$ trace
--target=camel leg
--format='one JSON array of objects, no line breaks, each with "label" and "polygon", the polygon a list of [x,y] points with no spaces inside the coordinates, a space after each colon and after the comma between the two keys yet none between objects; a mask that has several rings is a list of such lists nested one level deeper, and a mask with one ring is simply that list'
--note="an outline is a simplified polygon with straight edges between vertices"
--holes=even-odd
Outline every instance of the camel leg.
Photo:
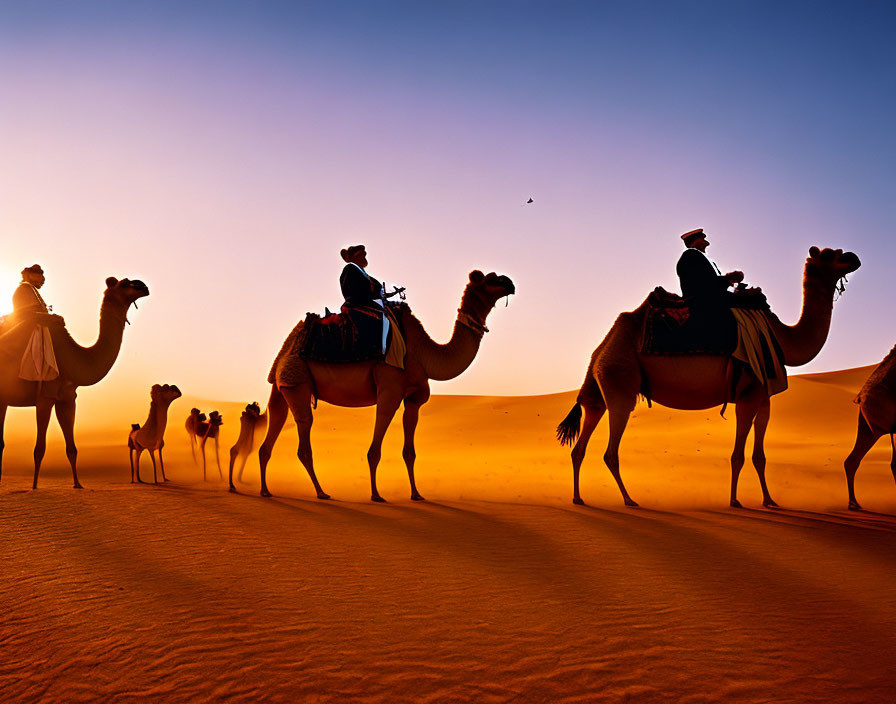
[{"label": "camel leg", "polygon": [[[273,448],[286,421],[288,413],[288,406],[285,399],[277,386],[273,386],[267,408],[270,420],[264,441],[261,445],[258,452],[260,468],[261,496],[271,496],[266,483],[266,469],[272,453]],[[232,486],[231,491],[236,491]]]},{"label": "camel leg", "polygon": [[854,487],[855,475],[862,460],[880,436],[871,429],[861,412],[859,412],[856,439],[852,450],[844,462],[848,491],[848,509],[853,510],[863,510],[855,496]]},{"label": "camel leg", "polygon": [[190,438],[191,450],[191,454],[194,464],[197,462],[196,457],[196,450],[197,442],[195,433],[189,431]]},{"label": "camel leg", "polygon": [[168,482],[167,478],[165,474],[163,458],[162,451],[164,446],[159,446],[159,460],[160,468],[163,478],[163,482]]},{"label": "camel leg", "polygon": [[406,399],[404,403],[403,423],[404,437],[404,444],[402,452],[402,456],[407,468],[411,490],[411,500],[418,501],[424,500],[424,498],[417,489],[415,481],[414,469],[416,457],[415,445],[414,443],[415,431],[418,423],[421,404],[417,402],[412,402]]},{"label": "camel leg", "polygon": [[379,494],[376,484],[376,471],[381,458],[382,443],[389,426],[401,402],[401,398],[393,398],[392,394],[380,391],[377,398],[375,426],[372,441],[367,453],[367,457],[370,474],[371,490],[371,501],[384,503],[385,499]]},{"label": "camel leg", "polygon": [[[891,433],[891,444],[892,448],[891,465],[891,471],[894,477],[894,481],[896,481],[896,437],[896,433]],[[2,432],[2,426],[0,426],[0,432]]]},{"label": "camel leg", "polygon": [[5,445],[4,438],[4,430],[6,414],[8,406],[0,405],[0,477],[2,477],[2,456]]},{"label": "camel leg", "polygon": [[238,443],[232,447],[230,451],[229,478],[229,490],[235,493],[236,489],[233,482],[233,473],[235,462],[238,456]]},{"label": "camel leg", "polygon": [[238,471],[237,480],[242,482],[242,478],[249,454],[252,451],[250,446],[247,451],[240,455],[240,466]]},{"label": "camel leg", "polygon": [[734,447],[731,457],[731,473],[730,506],[736,508],[741,508],[742,504],[737,500],[737,487],[739,475],[745,463],[745,448],[747,439],[757,413],[761,404],[761,400],[749,397],[735,404],[736,426],[736,434]]},{"label": "camel leg", "polygon": [[595,406],[589,406],[585,404],[583,426],[579,437],[571,452],[573,471],[573,490],[574,494],[573,503],[579,505],[584,505],[580,492],[579,483],[580,471],[586,452],[589,440],[606,410],[605,405]]},{"label": "camel leg", "polygon": [[138,445],[135,450],[136,453],[134,465],[136,470],[136,477],[138,483],[144,483],[140,476],[139,469],[140,461],[144,448]]},{"label": "camel leg", "polygon": [[154,478],[153,484],[157,484],[157,467],[155,457],[155,451],[152,449],[148,449],[151,459],[153,468]]},{"label": "camel leg", "polygon": [[36,441],[33,455],[34,459],[34,468],[33,489],[37,489],[38,478],[40,466],[46,450],[46,435],[54,403],[52,400],[38,398],[36,406],[37,434]]},{"label": "camel leg", "polygon": [[129,458],[131,470],[131,483],[133,484],[135,481],[134,453],[134,448],[129,444]]},{"label": "camel leg", "polygon": [[207,437],[205,436],[198,442],[201,450],[202,461],[203,477],[203,482],[207,481],[206,468],[206,459],[205,448]]},{"label": "camel leg", "polygon": [[754,435],[754,447],[751,460],[758,476],[763,496],[763,507],[778,507],[777,503],[771,498],[766,482],[765,472],[766,466],[766,458],[764,448],[764,441],[770,417],[770,398],[766,397],[760,405],[753,423]]},{"label": "camel leg", "polygon": [[219,442],[219,437],[217,434],[214,439],[215,445],[216,464],[219,472],[219,479],[223,479],[223,474],[220,463]]},{"label": "camel leg", "polygon": [[73,487],[78,489],[82,488],[77,475],[76,465],[78,452],[74,439],[75,412],[76,408],[75,401],[73,400],[59,400],[55,405],[55,410],[56,416],[64,437],[66,455],[71,467],[73,478]]},{"label": "camel leg", "polygon": [[297,386],[287,387],[281,387],[280,391],[287,403],[296,421],[299,438],[298,457],[308,473],[316,492],[318,498],[323,500],[331,498],[322,489],[316,476],[313,465],[313,458],[310,435],[313,422],[313,415],[311,407],[311,390],[307,384]]},{"label": "camel leg", "polygon": [[624,406],[614,406],[608,400],[609,424],[609,437],[608,446],[604,456],[604,461],[616,481],[624,500],[625,506],[637,507],[638,505],[629,495],[621,479],[619,459],[619,449],[622,437],[631,413],[634,408],[634,401]]}]

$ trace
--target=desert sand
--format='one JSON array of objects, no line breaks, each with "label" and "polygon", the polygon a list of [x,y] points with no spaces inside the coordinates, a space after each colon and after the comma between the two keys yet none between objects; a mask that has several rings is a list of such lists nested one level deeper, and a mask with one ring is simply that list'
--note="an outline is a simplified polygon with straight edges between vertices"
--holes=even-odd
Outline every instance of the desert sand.
[{"label": "desert sand", "polygon": [[[638,406],[622,445],[622,473],[638,509],[626,509],[601,458],[608,428],[602,422],[583,466],[583,507],[572,506],[569,456],[554,439],[554,429],[574,402],[575,392],[535,397],[436,396],[423,410],[418,435],[417,483],[428,502],[412,504],[401,456],[400,420],[389,429],[378,484],[389,504],[371,504],[365,456],[374,411],[319,406],[313,432],[316,470],[332,501],[319,502],[296,456],[296,429],[287,425],[268,471],[272,500],[258,497],[258,459],[250,458],[239,494],[229,494],[212,461],[208,484],[192,461],[183,422],[192,406],[223,411],[221,455],[224,473],[244,402],[211,402],[184,397],[171,406],[166,468],[172,481],[163,486],[130,485],[126,443],[130,422],[143,422],[145,407],[132,418],[106,418],[86,401],[78,422],[80,492],[73,490],[58,430],[52,432],[39,490],[30,491],[34,409],[10,409],[0,496],[0,697],[2,701],[547,702],[894,702],[896,696],[896,488],[889,468],[890,444],[880,441],[857,474],[857,494],[867,512],[848,512],[842,461],[852,446],[858,409],[851,401],[871,367],[840,372],[791,377],[791,390],[774,398],[767,446],[769,487],[781,510],[763,510],[757,479],[748,462],[740,481],[741,511],[727,508],[733,416]],[[151,466],[144,456],[143,478],[151,478]]]}]

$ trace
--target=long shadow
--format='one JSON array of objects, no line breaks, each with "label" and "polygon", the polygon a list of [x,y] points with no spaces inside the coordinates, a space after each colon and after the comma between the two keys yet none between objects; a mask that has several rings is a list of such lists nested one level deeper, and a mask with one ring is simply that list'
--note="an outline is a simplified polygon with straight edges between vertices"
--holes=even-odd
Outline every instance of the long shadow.
[{"label": "long shadow", "polygon": [[[857,529],[889,533],[896,532],[896,521],[883,521],[873,518],[862,520],[861,516],[849,514],[827,513],[778,507],[772,510],[744,508],[734,509],[730,511],[710,510],[704,511],[716,515],[734,519],[739,518],[767,522],[786,523],[795,527],[811,527],[819,524],[823,524],[849,530]],[[793,521],[782,520],[789,518]],[[802,523],[795,523],[794,520]]]}]

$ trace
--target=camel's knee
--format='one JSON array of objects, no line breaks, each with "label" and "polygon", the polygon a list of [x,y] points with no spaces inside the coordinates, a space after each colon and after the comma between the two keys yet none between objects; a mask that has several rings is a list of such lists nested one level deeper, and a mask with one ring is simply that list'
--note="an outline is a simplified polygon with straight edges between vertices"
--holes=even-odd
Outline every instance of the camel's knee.
[{"label": "camel's knee", "polygon": [[603,457],[605,464],[613,471],[617,471],[619,466],[619,456],[618,451],[610,450],[609,449],[604,453]]},{"label": "camel's knee", "polygon": [[381,448],[373,446],[367,451],[367,459],[369,464],[376,464],[380,461],[381,457]]},{"label": "camel's knee", "polygon": [[751,458],[753,465],[758,469],[764,469],[766,465],[766,457],[764,452],[754,452]]},{"label": "camel's knee", "polygon": [[402,456],[406,463],[414,462],[416,458],[415,447],[403,447]]}]

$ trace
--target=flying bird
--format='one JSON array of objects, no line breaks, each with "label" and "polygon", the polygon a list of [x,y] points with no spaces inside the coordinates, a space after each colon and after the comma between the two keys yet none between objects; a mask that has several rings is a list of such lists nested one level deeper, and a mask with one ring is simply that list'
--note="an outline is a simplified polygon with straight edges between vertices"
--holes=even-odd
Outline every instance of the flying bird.
[{"label": "flying bird", "polygon": [[526,204],[530,204],[534,202],[532,198],[530,197],[526,202]]}]

